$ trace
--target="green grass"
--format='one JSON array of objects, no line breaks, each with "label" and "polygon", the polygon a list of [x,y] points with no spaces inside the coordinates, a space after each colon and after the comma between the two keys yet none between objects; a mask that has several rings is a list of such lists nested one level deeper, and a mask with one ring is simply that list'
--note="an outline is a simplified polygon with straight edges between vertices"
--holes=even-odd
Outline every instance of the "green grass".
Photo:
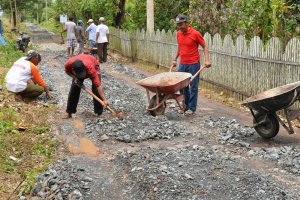
[{"label": "green grass", "polygon": [[48,22],[44,21],[39,24],[39,26],[40,26],[46,29],[47,30],[52,32],[56,34],[56,35],[60,35],[60,33],[63,29],[64,26],[58,22],[56,21],[54,20],[56,19],[51,18]]},{"label": "green grass", "polygon": [[15,47],[16,43],[16,41],[12,39],[7,39],[5,38],[7,45],[5,46],[1,46],[0,49],[0,67],[4,67],[7,68],[11,67],[12,63],[22,56],[23,55],[25,55],[20,51],[16,51]]},{"label": "green grass", "polygon": [[[51,138],[51,122],[49,122],[49,116],[53,115],[55,111],[55,106],[49,106],[46,107],[38,104],[30,103],[28,104],[15,102],[12,94],[7,92],[5,88],[4,78],[7,71],[17,59],[24,55],[21,51],[15,50],[15,40],[18,35],[14,33],[8,32],[11,28],[7,22],[7,20],[4,20],[4,37],[7,43],[6,47],[0,47],[0,83],[2,87],[0,94],[0,178],[0,199],[7,199],[18,184],[22,182],[21,186],[15,193],[15,198],[21,190],[24,194],[28,194],[34,185],[36,175],[44,171],[55,158],[57,149],[59,142]],[[11,160],[10,156],[16,157],[18,161]],[[23,25],[19,25],[19,26],[24,32]]]}]

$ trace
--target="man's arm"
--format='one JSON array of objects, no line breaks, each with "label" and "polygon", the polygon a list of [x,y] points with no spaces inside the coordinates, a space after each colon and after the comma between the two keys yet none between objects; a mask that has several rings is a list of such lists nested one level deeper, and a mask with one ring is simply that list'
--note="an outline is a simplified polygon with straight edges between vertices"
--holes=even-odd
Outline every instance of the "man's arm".
[{"label": "man's arm", "polygon": [[176,66],[178,57],[179,57],[180,49],[178,44],[176,52],[174,59],[173,59],[171,64],[170,67],[170,71],[172,71],[173,67]]},{"label": "man's arm", "polygon": [[75,37],[78,38],[77,30],[75,29],[77,29],[76,26],[76,24],[74,27]]},{"label": "man's arm", "polygon": [[99,33],[100,32],[96,32],[96,43],[98,41]]},{"label": "man's arm", "polygon": [[97,86],[97,90],[99,94],[105,105],[104,107],[108,106],[109,105],[107,100],[104,94],[104,92],[102,87],[101,84],[98,88]]},{"label": "man's arm", "polygon": [[206,67],[211,67],[211,64],[209,56],[209,51],[206,45],[203,47],[203,48],[205,59],[205,64],[204,62],[205,66]]},{"label": "man's arm", "polygon": [[106,34],[106,36],[109,44],[109,34],[110,33]]},{"label": "man's arm", "polygon": [[31,64],[30,67],[31,67],[32,81],[43,87],[47,97],[49,98],[53,98],[54,97],[50,92],[45,82],[42,78],[37,67],[35,65]]}]

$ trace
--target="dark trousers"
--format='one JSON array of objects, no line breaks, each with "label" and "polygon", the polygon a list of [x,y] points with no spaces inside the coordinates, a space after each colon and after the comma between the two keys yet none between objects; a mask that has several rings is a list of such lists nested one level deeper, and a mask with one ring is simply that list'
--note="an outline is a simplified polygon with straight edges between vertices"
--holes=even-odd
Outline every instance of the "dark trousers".
[{"label": "dark trousers", "polygon": [[102,62],[106,62],[107,60],[107,48],[108,44],[107,42],[105,43],[97,43],[97,51],[98,57],[101,63]]},{"label": "dark trousers", "polygon": [[[75,84],[73,80],[71,86],[69,93],[67,105],[67,109],[66,112],[72,114],[72,113],[76,113],[80,95],[81,91],[81,88],[76,84]],[[103,107],[97,100],[93,99],[94,108],[94,112],[99,115],[102,114],[103,110]],[[92,92],[101,99],[96,86],[92,85]],[[83,80],[82,81],[83,83]]]}]

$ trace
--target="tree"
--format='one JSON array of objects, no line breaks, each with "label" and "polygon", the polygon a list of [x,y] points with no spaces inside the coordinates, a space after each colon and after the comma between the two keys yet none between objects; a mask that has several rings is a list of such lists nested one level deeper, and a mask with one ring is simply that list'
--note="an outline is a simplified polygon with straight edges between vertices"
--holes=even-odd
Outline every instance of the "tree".
[{"label": "tree", "polygon": [[154,30],[154,4],[153,0],[147,0],[146,4],[147,2],[147,29],[148,31],[153,32]]}]

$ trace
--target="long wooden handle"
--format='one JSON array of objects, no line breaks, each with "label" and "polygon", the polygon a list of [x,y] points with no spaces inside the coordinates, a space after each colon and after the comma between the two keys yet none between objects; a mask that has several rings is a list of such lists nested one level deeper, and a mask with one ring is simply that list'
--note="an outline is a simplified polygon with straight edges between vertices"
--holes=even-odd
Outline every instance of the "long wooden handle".
[{"label": "long wooden handle", "polygon": [[193,75],[190,80],[190,84],[204,69],[208,66],[205,65],[199,69],[196,73],[196,74]]},{"label": "long wooden handle", "polygon": [[106,106],[102,100],[94,94],[91,90],[86,87],[83,87],[83,89],[95,99],[104,107],[108,108],[112,113],[117,113],[115,111],[108,106]]}]

